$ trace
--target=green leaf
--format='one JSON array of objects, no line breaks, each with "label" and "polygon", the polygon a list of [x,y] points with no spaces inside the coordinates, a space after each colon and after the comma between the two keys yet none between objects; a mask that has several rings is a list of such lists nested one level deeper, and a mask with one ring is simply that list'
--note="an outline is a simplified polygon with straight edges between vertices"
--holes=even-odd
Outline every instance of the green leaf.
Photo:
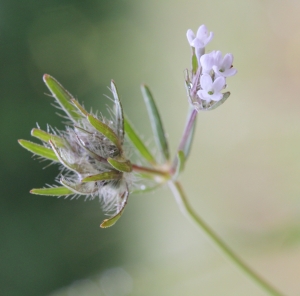
[{"label": "green leaf", "polygon": [[95,129],[107,138],[121,151],[120,143],[118,138],[117,136],[111,128],[93,116],[92,115],[88,115],[87,118],[88,120]]},{"label": "green leaf", "polygon": [[176,168],[175,172],[173,176],[173,180],[176,180],[179,176],[182,171],[183,171],[185,164],[185,155],[183,151],[181,150],[179,151],[178,151],[177,155]]},{"label": "green leaf", "polygon": [[218,107],[226,101],[230,95],[230,92],[227,92],[223,94],[223,98],[219,101],[214,104],[210,107],[206,109],[208,111],[216,109]]},{"label": "green leaf", "polygon": [[19,144],[26,149],[34,154],[38,155],[53,161],[59,161],[59,160],[53,150],[49,148],[43,146],[26,140],[18,140]]},{"label": "green leaf", "polygon": [[121,208],[117,214],[112,217],[108,219],[106,219],[101,223],[100,227],[103,228],[107,228],[112,226],[118,221],[122,214],[124,210],[128,200],[129,193],[128,188],[123,194],[121,198],[123,200]]},{"label": "green leaf", "polygon": [[32,189],[30,192],[30,193],[38,195],[58,196],[61,196],[74,194],[74,192],[69,189],[65,187],[51,187],[53,188],[48,188]]},{"label": "green leaf", "polygon": [[196,74],[198,67],[198,61],[195,53],[195,49],[193,47],[192,62],[192,73],[195,74]]},{"label": "green leaf", "polygon": [[61,176],[60,183],[63,185],[67,188],[72,191],[72,193],[83,195],[88,195],[92,194],[98,190],[98,187],[96,186],[92,189],[85,183],[80,183],[76,184],[72,182],[68,181],[62,177]]},{"label": "green leaf", "polygon": [[170,156],[169,151],[168,144],[161,119],[157,108],[152,95],[149,89],[146,85],[141,85],[141,89],[143,96],[147,109],[155,139],[157,146],[162,156],[164,161],[165,161],[169,160]]},{"label": "green leaf", "polygon": [[115,159],[111,158],[108,158],[107,160],[109,164],[115,168],[117,170],[121,172],[131,172],[132,170],[132,166],[130,161],[128,160],[124,162],[125,161],[119,161]]},{"label": "green leaf", "polygon": [[93,175],[86,177],[81,181],[84,182],[92,182],[106,180],[112,180],[119,179],[123,176],[122,175],[120,172],[116,171],[110,171],[108,172],[104,172],[99,174]]},{"label": "green leaf", "polygon": [[133,145],[144,159],[148,161],[149,163],[154,164],[156,163],[155,159],[144,144],[143,142],[137,134],[133,127],[131,125],[127,118],[125,116],[124,125],[126,134]]},{"label": "green leaf", "polygon": [[60,137],[59,136],[48,133],[40,129],[35,128],[31,130],[31,135],[39,139],[44,142],[48,143],[51,139],[58,147],[64,147],[65,145],[65,140]]},{"label": "green leaf", "polygon": [[68,116],[75,122],[81,119],[82,117],[78,112],[74,105],[70,101],[73,97],[59,82],[49,75],[48,74],[44,74],[43,79],[46,85],[51,92],[53,96]]},{"label": "green leaf", "polygon": [[120,143],[121,145],[123,144],[124,136],[124,121],[123,110],[119,97],[116,86],[113,80],[111,82],[111,88],[112,94],[113,92],[115,106],[113,107],[115,108],[116,124],[117,135],[119,138]]},{"label": "green leaf", "polygon": [[87,117],[89,114],[80,104],[78,101],[72,98],[73,99],[70,99],[73,104],[82,115],[82,116]]}]

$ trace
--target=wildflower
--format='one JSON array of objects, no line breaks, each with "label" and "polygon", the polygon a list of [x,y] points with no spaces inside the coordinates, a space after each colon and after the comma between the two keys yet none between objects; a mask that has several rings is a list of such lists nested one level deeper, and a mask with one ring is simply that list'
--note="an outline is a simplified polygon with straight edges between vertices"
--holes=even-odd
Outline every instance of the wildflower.
[{"label": "wildflower", "polygon": [[80,195],[92,198],[99,197],[104,209],[108,212],[112,212],[114,217],[104,220],[100,227],[108,227],[114,224],[118,220],[122,213],[127,202],[129,194],[129,187],[131,186],[130,175],[132,170],[132,166],[129,160],[127,160],[123,149],[124,135],[124,124],[122,108],[114,82],[111,82],[111,90],[113,94],[115,107],[113,120],[109,120],[102,116],[88,113],[55,79],[48,75],[44,75],[44,81],[61,109],[67,114],[70,124],[65,131],[55,131],[50,129],[46,132],[39,129],[32,129],[32,135],[43,141],[43,146],[24,140],[19,140],[19,143],[25,148],[37,155],[61,164],[61,175],[58,181],[63,186],[56,186],[48,188],[34,189],[30,192],[35,194],[61,196]]},{"label": "wildflower", "polygon": [[194,33],[190,28],[187,32],[187,38],[190,45],[191,46],[196,48],[197,49],[203,48],[212,40],[213,36],[213,32],[208,33],[208,31],[205,25],[201,25],[198,29],[196,35],[196,37]]},{"label": "wildflower", "polygon": [[188,41],[191,47],[195,48],[195,53],[199,64],[199,60],[201,56],[202,55],[203,55],[205,51],[205,46],[212,40],[213,36],[213,32],[208,33],[208,31],[205,25],[201,25],[198,29],[196,35],[196,37],[194,33],[191,29],[188,30],[186,34]]},{"label": "wildflower", "polygon": [[213,68],[214,71],[217,76],[229,77],[235,75],[237,72],[237,70],[233,68],[232,69],[233,59],[233,55],[229,53],[227,53],[222,59],[222,53],[219,51],[217,51],[215,55],[216,55],[216,62]]},{"label": "wildflower", "polygon": [[223,94],[219,92],[225,87],[225,78],[223,77],[219,77],[214,80],[214,82],[211,76],[207,74],[203,74],[201,77],[200,82],[202,89],[197,92],[198,96],[203,100],[204,100],[208,102],[213,101],[219,101],[223,98]]},{"label": "wildflower", "polygon": [[209,33],[205,25],[201,25],[198,30],[196,36],[190,28],[187,32],[187,38],[193,49],[192,54],[192,68],[190,74],[187,70],[185,82],[189,100],[191,105],[198,111],[203,110],[203,111],[216,109],[220,105],[230,96],[230,92],[222,93],[220,91],[226,87],[226,78],[235,75],[238,71],[232,67],[233,55],[229,53],[223,57],[221,52],[214,50],[207,54],[205,54],[205,46],[212,40],[213,36],[212,32]]},{"label": "wildflower", "polygon": [[[121,217],[128,200],[129,192],[151,190],[171,180],[176,180],[183,168],[190,151],[197,112],[215,109],[229,97],[229,92],[224,93],[220,92],[226,87],[226,77],[234,75],[237,71],[232,68],[233,55],[227,53],[223,58],[220,51],[213,51],[208,54],[204,54],[206,45],[213,39],[213,32],[208,32],[205,25],[201,25],[195,36],[192,30],[187,30],[187,37],[192,49],[192,67],[191,74],[186,70],[186,87],[189,99],[193,109],[189,114],[185,132],[179,146],[176,158],[171,162],[168,142],[156,104],[150,90],[146,85],[142,85],[141,89],[150,119],[156,146],[156,152],[154,156],[128,121],[124,119],[122,107],[115,84],[111,81],[111,89],[113,96],[114,110],[110,110],[111,120],[99,114],[88,113],[53,77],[44,74],[44,81],[61,109],[65,112],[69,121],[65,130],[60,131],[49,128],[46,132],[38,128],[33,129],[31,134],[42,141],[43,145],[24,140],[19,140],[20,144],[28,150],[38,156],[60,164],[61,172],[57,180],[60,185],[51,186],[47,188],[32,189],[30,193],[43,195],[62,196],[84,196],[91,199],[99,197],[105,211],[111,213],[112,217],[103,221],[101,227],[110,227]],[[124,142],[125,132],[137,157],[137,164],[131,164],[124,149]],[[136,173],[138,178],[133,177]]]}]

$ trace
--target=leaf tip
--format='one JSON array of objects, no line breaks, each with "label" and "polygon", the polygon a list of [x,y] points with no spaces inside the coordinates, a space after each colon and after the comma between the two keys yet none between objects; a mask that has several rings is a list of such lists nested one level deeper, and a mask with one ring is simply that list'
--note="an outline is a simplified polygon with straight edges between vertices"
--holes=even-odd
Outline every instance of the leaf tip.
[{"label": "leaf tip", "polygon": [[43,80],[46,84],[47,81],[51,76],[48,74],[44,74],[43,76]]},{"label": "leaf tip", "polygon": [[108,228],[112,226],[117,222],[115,221],[112,222],[111,219],[106,219],[100,224],[100,228]]},{"label": "leaf tip", "polygon": [[18,142],[22,147],[26,148],[24,146],[24,141],[25,141],[27,140],[19,139],[18,138]]},{"label": "leaf tip", "polygon": [[33,128],[30,133],[32,137],[33,135],[34,137],[35,130],[38,130],[35,128]]},{"label": "leaf tip", "polygon": [[149,89],[148,88],[147,84],[143,83],[142,83],[140,87],[142,91]]}]

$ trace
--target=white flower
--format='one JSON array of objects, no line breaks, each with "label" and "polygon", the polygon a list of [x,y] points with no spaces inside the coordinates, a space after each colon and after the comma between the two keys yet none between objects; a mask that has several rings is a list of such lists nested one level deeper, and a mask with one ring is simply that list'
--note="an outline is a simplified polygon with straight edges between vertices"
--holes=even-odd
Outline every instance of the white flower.
[{"label": "white flower", "polygon": [[217,77],[220,76],[227,77],[235,75],[237,72],[237,70],[233,68],[232,69],[233,59],[233,55],[229,53],[224,56],[224,58],[222,58],[222,53],[219,51],[218,50],[215,54],[215,65],[212,67]]},{"label": "white flower", "polygon": [[200,79],[200,82],[202,89],[197,92],[198,96],[203,100],[210,102],[211,100],[216,101],[222,100],[223,94],[219,92],[224,88],[226,82],[224,77],[219,77],[213,81],[210,75],[207,74],[203,74]]},{"label": "white flower", "polygon": [[202,55],[200,59],[200,63],[202,67],[202,73],[206,73],[206,74],[210,73],[210,72],[213,68],[213,66],[217,65],[216,56],[217,52],[215,51],[210,52],[212,53]]},{"label": "white flower", "polygon": [[197,32],[196,37],[194,33],[190,28],[187,32],[187,38],[190,45],[191,46],[197,48],[195,49],[203,48],[212,40],[213,36],[213,32],[208,33],[207,29],[205,25],[201,25],[198,29]]}]

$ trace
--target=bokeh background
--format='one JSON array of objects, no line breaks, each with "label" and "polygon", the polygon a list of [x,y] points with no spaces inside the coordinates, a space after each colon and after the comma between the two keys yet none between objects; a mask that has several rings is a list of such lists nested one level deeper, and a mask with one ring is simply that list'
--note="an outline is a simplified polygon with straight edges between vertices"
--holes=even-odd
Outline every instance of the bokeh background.
[{"label": "bokeh background", "polygon": [[189,161],[181,180],[190,201],[197,211],[224,239],[238,253],[262,276],[287,295],[300,295],[300,82],[300,2],[296,0],[255,0],[237,1],[229,0],[141,1],[137,0],[37,1],[0,0],[0,91],[1,170],[0,221],[0,278],[1,296],[29,296],[48,295],[54,296],[201,295],[209,296],[222,295],[262,296],[267,295],[222,257],[190,221],[182,216],[168,188],[162,188],[148,194],[131,196],[124,215],[114,227],[104,230],[98,227],[104,217],[98,201],[68,200],[29,195],[29,189],[51,184],[59,171],[54,165],[43,170],[46,164],[32,159],[31,154],[18,145],[17,139],[30,139],[30,130],[38,123],[44,130],[48,124],[59,128],[63,127],[42,80],[42,74],[47,73],[55,77],[77,98],[89,108],[102,110],[108,102],[103,94],[109,95],[108,86],[112,78],[116,81],[126,113],[148,142],[153,143],[146,112],[138,85],[146,82],[153,91],[169,136],[171,151],[175,151],[183,129],[187,107],[183,71],[190,65],[190,51],[185,35],[188,28],[195,30],[203,23],[216,35],[207,49],[233,53],[238,75],[228,79],[228,88],[232,94],[229,100],[215,111],[199,114],[195,141]]}]

